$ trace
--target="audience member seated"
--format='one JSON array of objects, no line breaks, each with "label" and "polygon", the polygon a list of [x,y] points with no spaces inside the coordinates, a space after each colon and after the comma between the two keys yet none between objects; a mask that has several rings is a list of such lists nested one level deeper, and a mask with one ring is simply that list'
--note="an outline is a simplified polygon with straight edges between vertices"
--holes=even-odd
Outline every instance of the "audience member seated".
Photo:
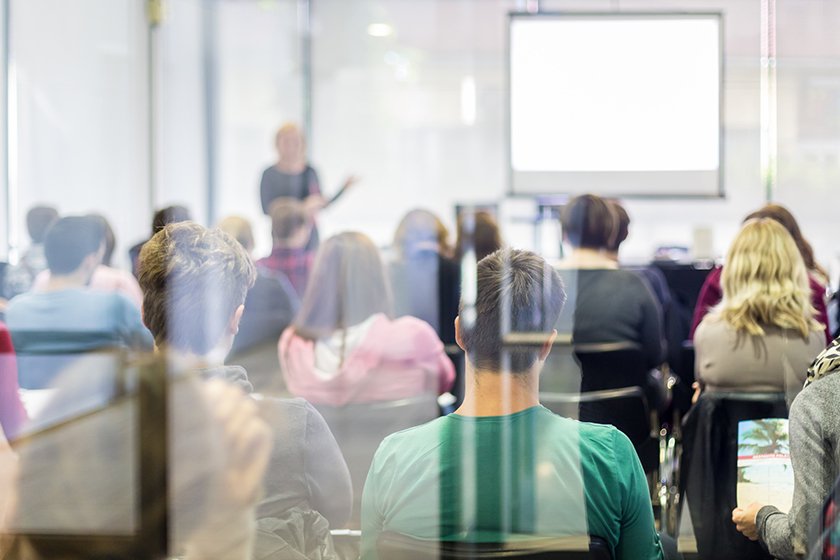
[{"label": "audience member seated", "polygon": [[[627,239],[629,232],[630,218],[623,206],[616,201],[608,200],[607,203],[612,213],[614,220],[614,226],[605,248],[605,256],[617,263],[620,245]],[[663,312],[667,311],[671,302],[671,297],[667,281],[661,270],[652,266],[640,266],[636,267],[621,267],[638,274],[646,280],[651,287]]]},{"label": "audience member seated", "polygon": [[35,206],[28,211],[26,218],[27,228],[32,242],[29,248],[25,251],[16,265],[9,266],[6,270],[2,296],[6,299],[10,299],[17,295],[27,292],[31,289],[33,281],[38,274],[47,269],[47,263],[44,254],[44,239],[49,228],[59,217],[57,209],[47,206]]},{"label": "audience member seated", "polygon": [[[803,236],[793,215],[784,207],[774,204],[769,204],[763,208],[747,216],[744,221],[761,218],[768,218],[779,222],[790,234],[793,238],[805,264],[807,270],[812,304],[817,313],[816,320],[825,326],[825,343],[832,341],[827,314],[826,301],[826,285],[828,281],[828,276],[824,269],[816,262],[812,247]],[[722,298],[721,281],[723,267],[718,267],[709,272],[699,295],[694,313],[690,335],[690,339],[693,339],[697,328],[703,318]]]},{"label": "audience member seated", "polygon": [[[223,361],[232,344],[245,308],[246,294],[257,279],[255,268],[243,247],[230,235],[220,230],[209,230],[190,221],[167,226],[144,246],[140,256],[140,283],[144,293],[144,319],[155,337],[156,346],[167,350],[173,359],[205,378],[221,378],[250,394],[252,388],[245,370],[237,366],[224,366]],[[258,545],[261,549],[304,546],[292,536],[296,524],[313,522],[321,533],[309,536],[329,541],[328,525],[312,519],[312,510],[319,512],[333,527],[340,528],[349,519],[352,497],[349,474],[339,449],[323,419],[311,405],[302,399],[264,399],[262,414],[275,430],[271,463],[265,482],[265,497],[257,508],[258,530]]]},{"label": "audience member seated", "polygon": [[[665,349],[663,335],[662,312],[648,283],[641,277],[629,271],[618,269],[618,264],[604,254],[615,229],[615,218],[604,200],[594,195],[582,195],[572,199],[564,208],[561,218],[564,238],[573,246],[572,255],[559,263],[558,268],[567,290],[570,302],[558,322],[558,331],[572,334],[574,343],[634,342],[642,346],[649,367],[653,369],[662,363]],[[651,409],[659,409],[665,404],[664,390],[660,380],[653,373],[644,388]]]},{"label": "audience member seated", "polygon": [[392,246],[393,259],[389,266],[390,281],[393,288],[395,313],[396,317],[411,316],[423,320],[433,327],[444,344],[455,344],[454,320],[457,316],[460,293],[460,264],[451,258],[452,251],[449,244],[449,233],[443,223],[430,211],[418,209],[410,212],[404,217],[396,230]]},{"label": "audience member seated", "polygon": [[[140,350],[152,348],[152,336],[142,323],[140,310],[122,294],[90,291],[86,288],[104,253],[103,233],[101,223],[86,217],[66,217],[55,222],[48,232],[44,243],[46,256],[51,276],[41,292],[32,292],[15,297],[8,305],[7,322],[19,360],[21,385],[27,388],[42,388],[62,364],[51,359],[55,355],[81,353],[98,349],[118,347]],[[36,358],[45,355],[47,361]]]},{"label": "audience member seated", "polygon": [[299,298],[303,297],[316,253],[306,248],[312,228],[312,223],[302,203],[292,198],[281,198],[274,201],[271,206],[273,248],[270,255],[256,261],[257,268],[265,275],[288,279]]},{"label": "audience member seated", "polygon": [[400,399],[425,393],[441,394],[449,390],[454,380],[454,367],[444,352],[442,343],[428,323],[409,316],[392,320],[391,290],[378,249],[367,237],[359,233],[348,232],[334,236],[321,245],[299,313],[292,326],[284,332],[279,342],[279,357],[287,386],[293,395],[303,397],[315,404],[338,405]]},{"label": "audience member seated", "polygon": [[[134,303],[140,309],[142,302],[142,293],[136,279],[130,272],[112,267],[111,262],[116,242],[114,233],[108,221],[102,216],[98,214],[89,214],[87,217],[99,222],[103,228],[105,248],[101,264],[95,270],[88,285],[88,289],[100,291],[121,293]],[[49,270],[44,270],[34,280],[32,291],[41,291],[49,283],[50,275]]]},{"label": "audience member seated", "polygon": [[27,413],[20,399],[16,356],[8,329],[4,323],[0,322],[0,432],[5,433],[7,438],[15,437],[27,419]]},{"label": "audience member seated", "polygon": [[823,504],[840,473],[840,384],[840,345],[840,341],[834,340],[817,358],[808,370],[804,389],[794,400],[790,409],[789,422],[790,455],[794,476],[793,503],[786,515],[773,506],[756,503],[749,504],[745,509],[736,508],[732,513],[732,519],[738,530],[751,539],[756,540],[773,556],[781,560],[802,560],[809,557],[809,533],[821,514]]},{"label": "audience member seated", "polygon": [[459,217],[457,227],[457,236],[455,248],[455,262],[460,262],[469,248],[474,250],[476,261],[480,261],[486,256],[502,248],[503,244],[500,231],[495,219],[487,211],[467,212],[462,213]]},{"label": "audience member seated", "polygon": [[723,299],[702,321],[695,332],[696,373],[700,386],[713,391],[787,392],[792,396],[798,393],[804,381],[807,367],[824,347],[824,327],[814,319],[815,312],[810,301],[810,293],[805,265],[793,239],[781,224],[769,218],[760,218],[747,221],[731,245],[721,279]]},{"label": "audience member seated", "polygon": [[[186,207],[178,205],[174,205],[156,211],[153,217],[151,235],[153,236],[167,224],[191,220],[190,212]],[[129,249],[129,258],[132,268],[132,272],[136,278],[138,274],[139,260],[139,255],[142,248],[146,241],[142,241]]]},{"label": "audience member seated", "polygon": [[[538,377],[557,333],[552,329],[566,300],[560,276],[539,256],[526,251],[503,249],[478,262],[476,301],[462,301],[462,312],[456,323],[457,340],[467,355],[466,399],[455,413],[390,436],[378,447],[363,494],[361,559],[377,559],[376,541],[382,531],[392,531],[422,540],[503,542],[510,534],[544,536],[594,535],[607,540],[616,560],[662,559],[663,553],[655,527],[647,483],[635,450],[627,437],[612,426],[582,423],[553,414],[538,403]],[[535,348],[504,348],[502,318],[509,317],[512,332],[545,333],[545,343]],[[475,310],[471,320],[464,310]]]},{"label": "audience member seated", "polygon": [[[240,363],[243,359],[247,362],[252,384],[261,392],[272,388],[281,377],[276,345],[283,332],[292,322],[300,306],[295,290],[283,275],[268,276],[257,267],[257,276],[254,286],[248,291],[238,332],[234,340],[228,359]],[[244,218],[234,216],[223,219],[216,227],[230,234],[241,244],[250,257],[254,247],[253,235],[250,223]]]}]

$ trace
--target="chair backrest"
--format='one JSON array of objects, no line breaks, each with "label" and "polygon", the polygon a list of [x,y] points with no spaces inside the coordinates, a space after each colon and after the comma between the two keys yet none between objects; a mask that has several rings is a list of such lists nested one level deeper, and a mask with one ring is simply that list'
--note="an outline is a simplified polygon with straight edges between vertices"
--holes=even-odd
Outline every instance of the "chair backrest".
[{"label": "chair backrest", "polygon": [[36,390],[49,388],[59,373],[72,366],[75,361],[84,356],[96,361],[104,368],[113,368],[122,357],[124,350],[115,345],[76,351],[65,351],[50,353],[35,353],[21,352],[17,353],[18,382],[21,389]]},{"label": "chair backrest", "polygon": [[609,545],[604,539],[597,537],[550,538],[523,540],[517,539],[502,543],[439,541],[429,541],[416,539],[394,532],[387,531],[380,534],[376,544],[377,552],[380,560],[483,560],[506,559],[537,560],[613,560]]},{"label": "chair backrest", "polygon": [[768,418],[788,418],[788,410],[784,393],[757,393],[703,392],[684,422],[681,482],[685,487],[689,509],[697,540],[698,552],[701,558],[730,559],[769,559],[770,555],[759,545],[738,533],[731,521],[731,512],[737,505],[737,492],[738,422]]},{"label": "chair backrest", "polygon": [[649,369],[644,351],[637,342],[627,342],[574,344],[574,354],[581,368],[581,392],[598,391],[633,386],[645,387]]},{"label": "chair backrest", "polygon": [[354,494],[354,508],[353,521],[358,518],[364,484],[374,455],[383,439],[389,435],[405,429],[420,425],[439,417],[439,411],[436,394],[424,394],[419,396],[399,400],[347,405],[340,407],[335,407],[324,405],[315,405],[329,426],[343,454],[351,476]]},{"label": "chair backrest", "polygon": [[122,345],[120,335],[115,331],[47,330],[9,330],[16,351],[19,382],[20,387],[24,389],[41,389],[48,388],[56,375],[68,367],[81,356],[94,353],[99,354],[114,354],[119,352]]}]

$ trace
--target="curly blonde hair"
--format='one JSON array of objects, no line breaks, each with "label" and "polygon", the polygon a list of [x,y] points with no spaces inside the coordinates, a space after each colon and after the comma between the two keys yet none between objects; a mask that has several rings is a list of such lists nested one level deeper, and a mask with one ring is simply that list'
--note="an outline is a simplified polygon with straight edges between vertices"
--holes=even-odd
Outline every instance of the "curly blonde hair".
[{"label": "curly blonde hair", "polygon": [[723,295],[721,303],[714,308],[711,317],[725,321],[737,330],[744,330],[753,335],[765,335],[764,326],[773,326],[798,332],[804,338],[808,338],[810,331],[821,331],[825,327],[814,319],[815,311],[811,303],[809,281],[804,261],[792,236],[781,224],[769,217],[746,221],[729,249],[721,280]]}]

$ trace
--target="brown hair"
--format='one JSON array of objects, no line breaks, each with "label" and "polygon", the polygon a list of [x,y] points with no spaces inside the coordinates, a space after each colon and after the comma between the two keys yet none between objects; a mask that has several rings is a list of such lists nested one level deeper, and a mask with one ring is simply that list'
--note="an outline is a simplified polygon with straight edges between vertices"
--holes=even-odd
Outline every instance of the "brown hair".
[{"label": "brown hair", "polygon": [[745,218],[744,223],[751,219],[766,218],[770,218],[781,224],[791,235],[802,257],[808,271],[813,271],[827,279],[829,274],[816,262],[812,247],[804,237],[793,215],[783,206],[776,204],[768,204],[759,210],[752,213]]},{"label": "brown hair", "polygon": [[284,241],[289,239],[295,235],[299,230],[308,224],[308,217],[302,202],[294,198],[286,197],[281,197],[273,200],[269,207],[269,215],[272,221],[272,235],[275,240],[280,241]]},{"label": "brown hair", "polygon": [[611,227],[607,238],[606,250],[612,252],[617,252],[622,242],[626,240],[629,230],[630,218],[623,206],[616,201],[609,200],[607,203],[612,213],[614,219],[613,227]]},{"label": "brown hair", "polygon": [[462,213],[458,221],[455,259],[460,261],[465,252],[467,244],[471,242],[477,261],[502,248],[503,243],[498,225],[494,218],[487,212],[483,211]]},{"label": "brown hair", "polygon": [[601,249],[607,247],[613,231],[614,223],[614,218],[607,203],[600,197],[590,194],[573,197],[564,207],[561,216],[561,222],[565,236],[574,247],[578,248]]},{"label": "brown hair", "polygon": [[[482,259],[477,266],[476,293],[474,304],[462,298],[459,316],[460,334],[470,360],[477,369],[488,371],[508,371],[514,373],[523,373],[528,371],[536,361],[538,350],[532,347],[522,348],[506,347],[507,352],[503,352],[505,335],[516,333],[550,333],[554,328],[566,300],[566,296],[561,278],[554,268],[538,255],[528,251],[504,248]],[[508,365],[503,358],[506,353],[509,357]]]},{"label": "brown hair", "polygon": [[440,219],[430,211],[422,209],[416,209],[407,213],[401,221],[395,233],[392,248],[397,258],[407,258],[417,251],[436,245],[439,253],[448,257],[453,253],[449,243],[449,232]]},{"label": "brown hair", "polygon": [[379,251],[370,239],[361,233],[345,232],[332,237],[323,243],[318,251],[300,309],[292,327],[299,336],[311,340],[326,338],[335,332],[360,323],[376,313],[393,314],[390,284],[386,276]]},{"label": "brown hair", "polygon": [[163,229],[168,223],[176,223],[191,220],[190,212],[185,206],[177,205],[173,205],[156,211],[153,217],[152,230],[152,236]]},{"label": "brown hair", "polygon": [[169,345],[180,350],[205,355],[218,344],[229,321],[238,307],[243,304],[248,291],[256,281],[256,270],[250,258],[238,241],[229,234],[219,230],[211,230],[189,221],[167,225],[143,246],[140,255],[138,280],[143,293],[144,322],[152,333],[158,346]]},{"label": "brown hair", "polygon": [[809,284],[804,262],[792,237],[780,223],[771,218],[747,220],[730,247],[722,274],[721,281],[723,296],[721,303],[714,308],[710,317],[716,320],[724,320],[736,330],[743,330],[753,335],[765,335],[764,327],[773,326],[794,331],[807,339],[811,330],[820,331],[825,328],[814,319],[815,311],[811,304]]}]

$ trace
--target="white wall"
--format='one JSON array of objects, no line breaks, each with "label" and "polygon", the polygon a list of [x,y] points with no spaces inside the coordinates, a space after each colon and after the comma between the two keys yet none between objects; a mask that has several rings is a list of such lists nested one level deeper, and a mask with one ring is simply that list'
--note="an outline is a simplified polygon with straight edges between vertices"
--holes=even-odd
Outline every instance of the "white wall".
[{"label": "white wall", "polygon": [[123,249],[142,230],[147,230],[145,210],[149,205],[147,91],[145,87],[146,38],[144,32],[142,4],[131,0],[18,0],[11,3],[12,50],[17,72],[18,125],[17,148],[18,185],[17,196],[18,238],[28,245],[24,216],[30,206],[42,202],[54,204],[63,215],[100,211],[111,222],[120,245],[115,257],[116,265],[124,262]]},{"label": "white wall", "polygon": [[[505,55],[508,12],[520,4],[514,0],[313,0],[313,78],[311,155],[328,195],[352,172],[362,178],[356,189],[320,217],[323,235],[347,229],[361,230],[385,246],[402,214],[414,207],[429,207],[454,226],[454,204],[503,200],[507,188]],[[149,220],[145,82],[145,29],[141,0],[14,0],[13,32],[19,66],[20,218],[29,204],[44,199],[56,200],[64,213],[103,208],[116,224],[122,247],[147,234]],[[272,137],[281,122],[302,120],[304,101],[296,0],[218,1],[218,159],[213,163],[218,183],[217,216],[240,214],[254,221],[259,255],[269,250],[269,223],[260,210],[257,187],[262,169],[273,162]],[[840,199],[840,46],[835,38],[840,18],[840,4],[814,0],[778,0],[778,187],[773,198],[791,208],[824,264],[836,255],[835,213]],[[659,245],[690,245],[695,227],[711,227],[715,252],[723,255],[742,218],[764,202],[759,153],[760,0],[620,0],[622,10],[721,10],[724,14],[724,127],[726,200],[626,200],[633,223],[624,252],[628,259],[646,258]],[[206,160],[200,0],[170,0],[167,20],[156,32],[156,161],[154,206],[186,202],[200,222],[206,222]],[[617,4],[610,0],[541,0],[545,10],[610,10]],[[474,123],[462,121],[461,84],[469,76],[477,85]],[[505,235],[520,246],[532,243],[529,227],[505,222]],[[371,37],[366,30],[371,23],[389,23],[394,32],[388,37]],[[530,202],[519,200],[512,204],[528,214]]]}]

